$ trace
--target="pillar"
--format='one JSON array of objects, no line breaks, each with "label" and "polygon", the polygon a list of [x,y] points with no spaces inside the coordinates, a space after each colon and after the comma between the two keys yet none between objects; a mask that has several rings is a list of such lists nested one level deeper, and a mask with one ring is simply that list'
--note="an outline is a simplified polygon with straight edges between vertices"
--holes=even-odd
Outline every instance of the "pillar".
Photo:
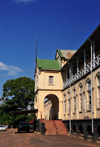
[{"label": "pillar", "polygon": [[63,113],[63,101],[59,101],[59,118],[57,119],[62,119]]},{"label": "pillar", "polygon": [[79,58],[77,56],[77,74],[79,70]]},{"label": "pillar", "polygon": [[93,40],[93,67],[95,67],[95,40]]},{"label": "pillar", "polygon": [[92,49],[93,51],[92,42],[91,40],[91,105],[92,109],[91,107],[92,112],[91,110],[91,115],[92,121],[91,119],[92,123],[92,133],[94,133],[94,129],[93,116],[93,112],[94,114],[93,109],[93,101],[92,88],[92,57],[93,53]]},{"label": "pillar", "polygon": [[68,68],[66,68],[66,82],[68,79]]},{"label": "pillar", "polygon": [[71,76],[73,76],[73,63],[71,63]]}]

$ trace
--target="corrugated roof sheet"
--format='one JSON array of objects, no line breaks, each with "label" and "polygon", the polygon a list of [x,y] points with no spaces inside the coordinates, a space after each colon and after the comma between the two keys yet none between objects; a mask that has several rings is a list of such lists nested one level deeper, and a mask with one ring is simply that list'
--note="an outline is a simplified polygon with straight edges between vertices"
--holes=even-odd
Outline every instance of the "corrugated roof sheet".
[{"label": "corrugated roof sheet", "polygon": [[77,50],[63,50],[57,49],[58,52],[61,58],[64,57],[66,59],[70,59],[76,51]]},{"label": "corrugated roof sheet", "polygon": [[43,68],[41,69],[46,69],[59,70],[61,69],[61,66],[58,60],[49,60],[41,59],[37,58],[37,63],[38,67]]}]

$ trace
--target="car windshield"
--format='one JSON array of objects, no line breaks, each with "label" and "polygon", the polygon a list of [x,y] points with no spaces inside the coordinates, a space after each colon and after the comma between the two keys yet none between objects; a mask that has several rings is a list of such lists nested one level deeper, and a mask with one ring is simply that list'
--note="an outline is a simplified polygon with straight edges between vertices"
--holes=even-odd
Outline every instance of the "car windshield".
[{"label": "car windshield", "polygon": [[6,127],[4,125],[0,125],[0,127]]},{"label": "car windshield", "polygon": [[24,123],[20,123],[20,125],[28,125],[28,123],[26,122]]}]

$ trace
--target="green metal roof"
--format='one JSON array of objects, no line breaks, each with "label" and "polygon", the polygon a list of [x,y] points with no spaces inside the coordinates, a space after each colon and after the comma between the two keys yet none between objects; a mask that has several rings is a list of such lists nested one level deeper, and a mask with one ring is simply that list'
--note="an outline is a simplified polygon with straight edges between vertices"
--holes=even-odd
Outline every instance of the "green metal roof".
[{"label": "green metal roof", "polygon": [[43,69],[47,69],[50,70],[48,69],[56,70],[60,70],[61,68],[61,66],[58,60],[49,60],[41,59],[37,58],[37,63],[38,67],[39,67]]}]

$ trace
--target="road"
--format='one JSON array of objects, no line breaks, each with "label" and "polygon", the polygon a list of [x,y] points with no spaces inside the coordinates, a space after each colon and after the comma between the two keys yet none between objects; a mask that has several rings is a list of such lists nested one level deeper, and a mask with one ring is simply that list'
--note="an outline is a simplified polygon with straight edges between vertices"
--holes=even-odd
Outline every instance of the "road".
[{"label": "road", "polygon": [[0,135],[0,147],[100,147],[100,145],[97,144],[92,142],[86,141],[86,140],[75,137],[65,136],[58,136],[42,135],[36,134],[32,132],[28,133],[24,132],[19,133],[18,134],[17,129],[13,129],[13,131],[12,133],[10,129],[6,130],[8,131],[2,132],[1,130]]}]

